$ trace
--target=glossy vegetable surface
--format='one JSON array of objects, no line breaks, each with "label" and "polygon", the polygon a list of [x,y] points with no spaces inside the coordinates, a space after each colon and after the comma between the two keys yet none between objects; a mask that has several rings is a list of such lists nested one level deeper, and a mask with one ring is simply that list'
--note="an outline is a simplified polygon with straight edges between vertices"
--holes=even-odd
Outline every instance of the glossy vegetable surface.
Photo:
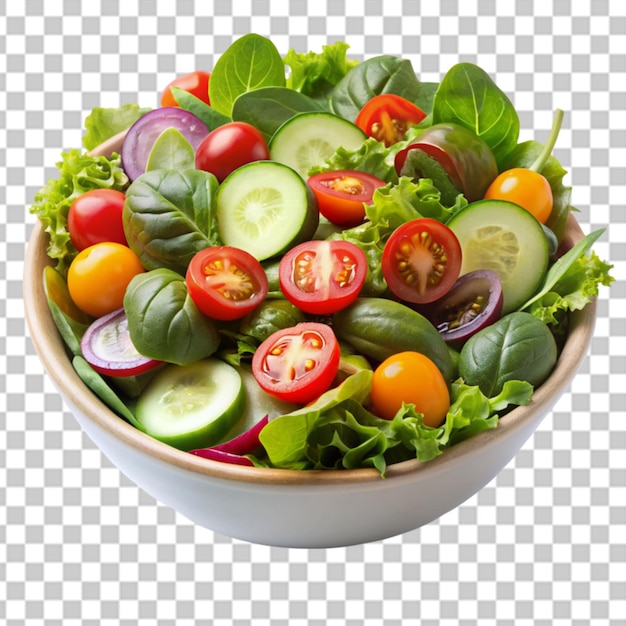
[{"label": "glossy vegetable surface", "polygon": [[130,377],[142,374],[160,365],[160,362],[141,355],[132,344],[128,330],[127,318],[123,308],[121,308],[97,319],[89,327],[81,339],[81,351],[88,363],[100,374],[118,377]]},{"label": "glossy vegetable surface", "polygon": [[198,252],[192,259],[186,272],[186,282],[189,294],[198,308],[208,317],[218,320],[232,320],[241,318],[262,303],[267,293],[268,287],[266,274],[258,261],[242,249],[225,246],[215,246]]},{"label": "glossy vegetable surface", "polygon": [[79,251],[96,243],[105,242],[114,242],[126,245],[126,239],[123,228],[122,217],[125,196],[123,192],[113,189],[92,189],[80,195],[73,201],[68,214],[68,230],[73,244]]},{"label": "glossy vegetable surface", "polygon": [[456,236],[447,226],[436,220],[428,218],[420,218],[405,223],[394,230],[385,245],[382,257],[382,271],[389,288],[399,298],[410,303],[428,303],[440,298],[449,290],[458,278],[462,263],[461,247]]},{"label": "glossy vegetable surface", "polygon": [[357,298],[364,283],[367,272],[367,261],[363,252],[354,244],[337,240],[331,241],[318,240],[303,243],[290,249],[280,260],[279,277],[281,289],[287,298],[300,309],[305,312],[319,315],[331,314],[349,305]]},{"label": "glossy vegetable surface", "polygon": [[450,396],[447,384],[440,371],[433,361],[421,353],[409,351],[405,351],[393,355],[385,360],[375,369],[372,381],[371,400],[375,413],[385,419],[392,419],[402,408],[403,404],[413,404],[417,412],[422,414],[426,425],[435,428],[441,425],[450,407]]},{"label": "glossy vegetable surface", "polygon": [[318,173],[308,178],[307,182],[316,197],[320,213],[334,224],[345,227],[355,226],[361,223],[365,217],[365,204],[370,204],[375,189],[385,186],[385,182],[367,173],[350,170],[338,170],[334,171]]},{"label": "glossy vegetable surface", "polygon": [[172,92],[172,87],[177,87],[189,93],[208,105],[210,104],[209,95],[209,89],[210,73],[205,71],[196,71],[180,76],[179,76],[169,83],[164,90],[161,97],[161,107],[180,106]]},{"label": "glossy vegetable surface", "polygon": [[462,193],[470,203],[482,198],[488,186],[498,174],[496,161],[488,145],[472,131],[451,121],[434,125],[426,129],[406,148],[398,152],[395,157],[395,167],[398,174],[415,178],[433,178],[436,185],[446,195],[448,204],[452,203],[456,193]]},{"label": "glossy vegetable surface", "polygon": [[132,279],[139,274],[143,273],[144,269],[139,259],[127,246],[112,242],[101,242],[88,247],[81,251],[71,263],[68,273],[68,288],[72,299],[81,310],[94,317],[100,317],[122,307],[124,297],[127,287]]},{"label": "glossy vegetable surface", "polygon": [[357,116],[355,124],[369,136],[381,141],[388,147],[402,140],[409,128],[419,123],[426,117],[426,113],[412,102],[395,94],[380,94],[372,98],[366,103]]},{"label": "glossy vegetable surface", "polygon": [[268,393],[282,400],[304,404],[318,397],[330,387],[338,370],[340,355],[339,344],[332,330],[325,324],[313,322],[306,322],[274,333],[261,344],[253,356],[252,365],[253,373],[260,387]]},{"label": "glossy vegetable surface", "polygon": [[402,303],[382,298],[358,298],[352,305],[333,315],[332,324],[337,337],[350,345],[359,353],[375,361],[381,362],[396,353],[409,350],[422,353],[435,362],[447,381],[451,381],[457,376],[448,347],[433,325],[424,316]]},{"label": "glossy vegetable surface", "polygon": [[251,162],[269,159],[269,150],[263,135],[253,126],[244,122],[232,122],[221,126],[210,132],[204,139],[197,148],[195,162],[198,169],[210,172],[221,182],[233,171],[243,165]]}]

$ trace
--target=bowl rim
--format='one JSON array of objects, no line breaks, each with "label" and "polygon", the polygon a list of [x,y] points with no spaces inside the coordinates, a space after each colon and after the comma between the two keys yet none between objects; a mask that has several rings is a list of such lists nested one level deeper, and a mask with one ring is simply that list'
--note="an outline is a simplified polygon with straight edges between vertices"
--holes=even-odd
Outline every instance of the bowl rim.
[{"label": "bowl rim", "polygon": [[[44,266],[53,264],[46,252],[48,235],[38,219],[28,242],[24,264],[23,293],[25,315],[30,337],[48,376],[52,379],[60,393],[71,401],[75,407],[101,428],[126,444],[166,463],[195,474],[229,481],[273,485],[348,485],[381,481],[380,473],[375,468],[326,470],[298,470],[254,467],[222,463],[184,452],[159,441],[137,429],[106,406],[82,381],[74,370],[66,348],[49,311],[43,283]],[[593,299],[583,310],[571,312],[568,337],[553,371],[548,379],[536,389],[530,404],[515,408],[502,418],[496,428],[482,432],[446,450],[440,455],[426,463],[413,459],[387,466],[385,480],[400,479],[427,471],[435,474],[453,464],[461,464],[478,449],[497,444],[499,440],[511,436],[539,414],[547,413],[575,376],[588,351],[596,319],[597,299]],[[575,216],[570,212],[563,244],[569,248],[584,236]],[[119,150],[126,130],[92,151],[93,155],[108,155]]]}]

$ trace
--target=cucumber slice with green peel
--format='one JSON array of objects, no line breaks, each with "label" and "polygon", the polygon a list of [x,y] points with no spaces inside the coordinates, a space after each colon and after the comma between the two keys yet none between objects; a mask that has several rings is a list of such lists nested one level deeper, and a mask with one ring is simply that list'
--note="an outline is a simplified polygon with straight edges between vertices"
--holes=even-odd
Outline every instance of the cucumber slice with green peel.
[{"label": "cucumber slice with green peel", "polygon": [[503,294],[503,314],[514,311],[525,302],[539,289],[548,267],[550,253],[547,239],[541,224],[533,215],[518,205],[510,202],[498,200],[482,200],[470,204],[457,213],[447,222],[447,226],[453,231],[459,240],[462,251],[461,275],[480,269],[489,269],[495,271],[501,279]]},{"label": "cucumber slice with green peel", "polygon": [[305,182],[294,170],[282,164],[269,161],[259,161],[242,166],[229,175],[219,187],[216,199],[219,234],[224,244],[245,250],[260,261],[274,257],[296,244],[311,238],[316,230],[319,222],[319,214],[315,198]]},{"label": "cucumber slice with green peel", "polygon": [[281,125],[274,134],[269,144],[270,156],[272,160],[289,166],[299,173],[304,179],[308,179],[308,172],[313,166],[324,165],[326,159],[333,155],[340,146],[348,150],[356,150],[361,146],[367,137],[363,131],[351,122],[327,112],[299,113]]},{"label": "cucumber slice with green peel", "polygon": [[212,446],[220,442],[236,424],[244,413],[246,394],[244,384],[238,370],[220,360],[209,358],[185,366],[169,365],[159,372],[143,391],[137,402],[135,416],[139,428],[152,437],[179,449],[187,451],[192,449]]}]

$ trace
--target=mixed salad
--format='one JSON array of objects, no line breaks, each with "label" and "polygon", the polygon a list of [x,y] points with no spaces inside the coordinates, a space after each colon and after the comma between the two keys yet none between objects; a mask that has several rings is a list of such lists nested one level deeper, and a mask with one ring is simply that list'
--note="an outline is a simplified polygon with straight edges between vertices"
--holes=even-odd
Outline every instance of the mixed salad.
[{"label": "mixed salad", "polygon": [[[251,33],[233,42],[209,73],[200,71],[177,78],[162,92],[161,106],[151,110],[132,103],[115,109],[95,108],[86,119],[82,148],[63,152],[58,176],[38,192],[32,208],[49,234],[48,254],[52,261],[43,278],[52,314],[80,377],[113,410],[141,431],[181,450],[224,462],[289,469],[377,468],[383,476],[387,465],[414,457],[426,462],[458,442],[496,425],[510,407],[530,403],[534,389],[551,374],[567,335],[569,312],[585,307],[611,279],[610,266],[590,250],[603,231],[594,231],[568,251],[561,246],[571,208],[564,170],[552,153],[564,114],[557,110],[548,142],[519,141],[520,119],[509,98],[480,67],[464,62],[450,68],[439,83],[420,82],[408,59],[385,55],[358,62],[349,58],[344,41],[324,46],[322,52],[280,54],[270,39]],[[90,151],[121,132],[119,153],[94,156]]]}]

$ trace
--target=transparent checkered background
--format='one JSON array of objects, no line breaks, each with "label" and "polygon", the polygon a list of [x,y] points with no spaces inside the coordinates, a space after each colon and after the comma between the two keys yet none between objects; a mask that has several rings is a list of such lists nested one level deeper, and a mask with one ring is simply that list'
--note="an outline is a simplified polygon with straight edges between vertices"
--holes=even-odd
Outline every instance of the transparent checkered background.
[{"label": "transparent checkered background", "polygon": [[[221,0],[162,2],[143,0],[0,0],[0,220],[1,244],[0,333],[0,621],[9,625],[187,624],[370,625],[611,625],[626,625],[626,169],[626,3],[616,0],[440,0],[353,0]],[[408,56],[422,79],[437,80],[454,62],[473,61],[485,68],[512,97],[521,117],[523,138],[546,139],[556,106],[567,112],[555,153],[567,170],[584,230],[610,225],[596,250],[615,265],[616,284],[601,294],[597,327],[589,356],[572,386],[517,457],[494,481],[458,509],[423,528],[379,543],[333,550],[287,550],[248,544],[199,528],[143,493],[106,461],[78,427],[45,376],[26,333],[21,296],[22,258],[34,218],[27,212],[35,192],[52,175],[61,149],[80,146],[83,119],[93,106],[117,106],[129,100],[156,107],[160,90],[177,74],[208,68],[235,37],[252,31],[271,36],[280,51],[319,49],[325,43],[345,38],[359,59],[382,53]]]}]

